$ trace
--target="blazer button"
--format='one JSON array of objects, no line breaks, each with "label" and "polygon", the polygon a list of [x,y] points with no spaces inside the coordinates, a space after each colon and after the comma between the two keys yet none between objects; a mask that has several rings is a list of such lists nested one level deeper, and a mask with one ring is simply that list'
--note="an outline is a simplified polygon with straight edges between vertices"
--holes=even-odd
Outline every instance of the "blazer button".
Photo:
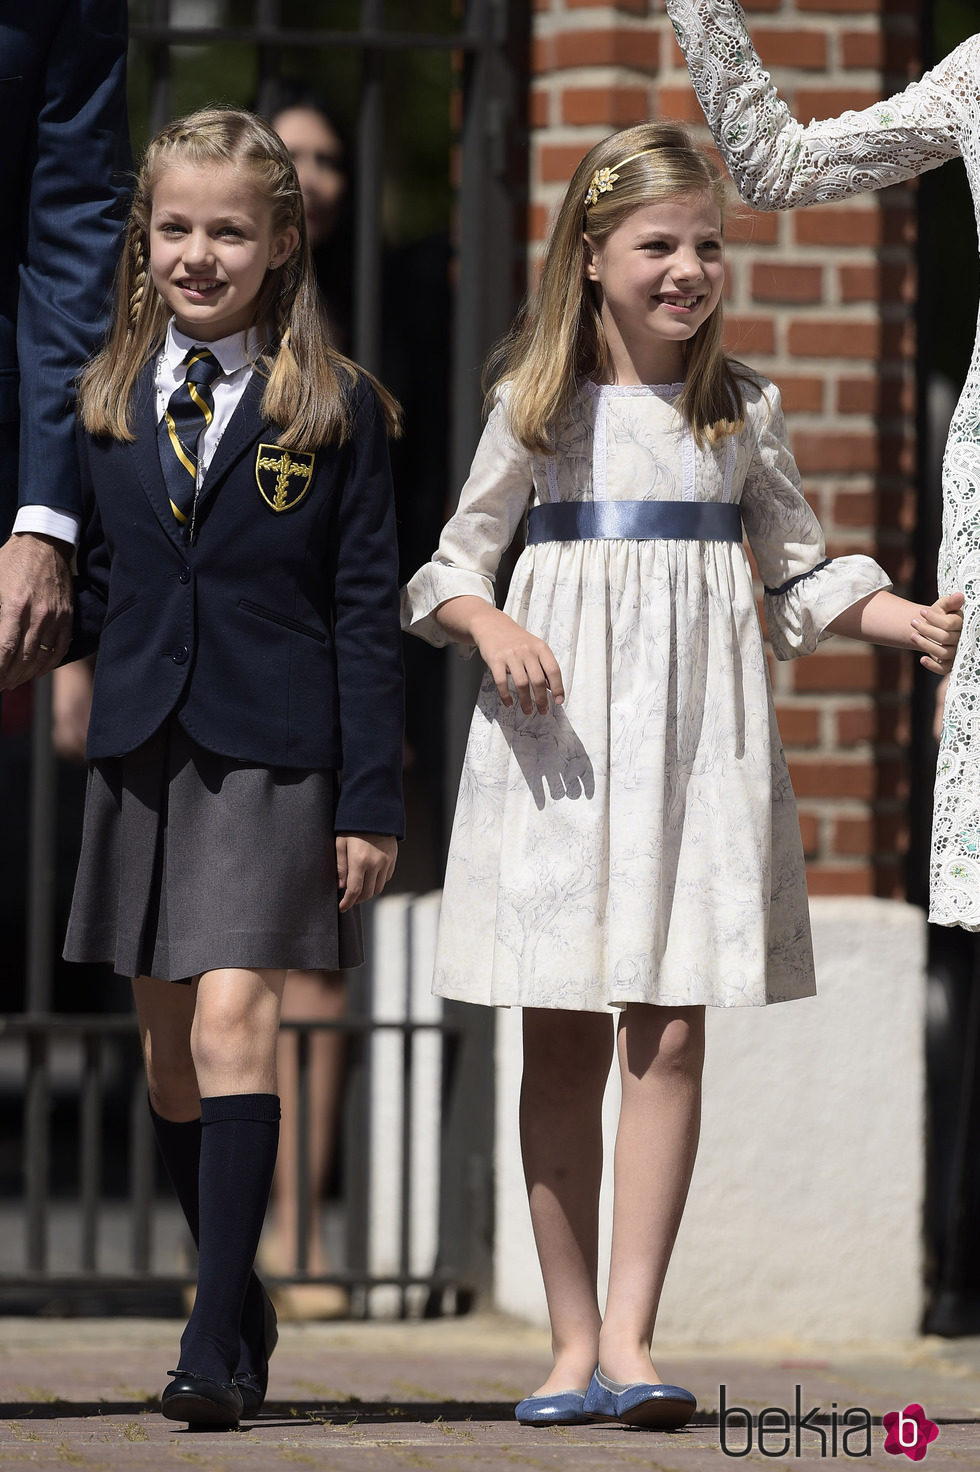
[{"label": "blazer button", "polygon": [[185,565],[179,570],[178,579],[181,584],[185,584],[189,583],[191,574],[189,567]]},{"label": "blazer button", "polygon": [[172,658],[173,662],[178,665],[186,662],[188,657],[188,650],[186,646],[182,646],[173,653]]}]

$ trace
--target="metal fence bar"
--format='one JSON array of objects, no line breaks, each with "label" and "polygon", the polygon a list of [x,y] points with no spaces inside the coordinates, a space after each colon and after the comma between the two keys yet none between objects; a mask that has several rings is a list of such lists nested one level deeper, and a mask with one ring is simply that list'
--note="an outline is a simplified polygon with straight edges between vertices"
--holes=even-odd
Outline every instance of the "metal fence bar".
[{"label": "metal fence bar", "polygon": [[[137,1023],[133,1014],[52,1014],[34,1015],[23,1014],[0,1014],[0,1037],[84,1038],[88,1034],[104,1030],[108,1035],[121,1035],[137,1041]],[[412,1033],[423,1032],[460,1032],[464,1028],[458,1023],[448,1025],[444,1022],[434,1020],[396,1019],[376,1019],[364,1013],[351,1013],[344,1017],[326,1020],[283,1020],[281,1030],[337,1030],[355,1035],[376,1032]]]},{"label": "metal fence bar", "polygon": [[[343,1163],[343,1192],[346,1205],[345,1236],[345,1258],[352,1293],[351,1308],[353,1317],[365,1317],[367,1312],[367,1291],[353,1281],[358,1274],[363,1281],[367,1277],[369,1212],[371,1093],[369,1071],[369,1039],[366,1031],[351,1032],[346,1055]],[[372,1004],[372,963],[369,955],[367,964],[353,984],[361,991],[360,1005],[368,1012]]]},{"label": "metal fence bar", "polygon": [[[170,0],[154,0],[154,23],[146,29],[145,39],[150,52],[151,81],[149,119],[151,133],[155,133],[165,125],[172,115],[172,65],[171,44],[173,33],[170,23]],[[134,26],[131,30],[131,40],[136,41],[139,35],[139,28]]]},{"label": "metal fence bar", "polygon": [[152,1208],[155,1174],[155,1146],[152,1135],[146,1086],[141,1060],[133,1072],[130,1111],[130,1141],[129,1164],[131,1227],[131,1264],[134,1271],[146,1275],[150,1272],[152,1248]]},{"label": "metal fence bar", "polygon": [[[193,1282],[193,1276],[179,1272],[140,1274],[133,1272],[105,1272],[93,1275],[77,1271],[35,1271],[27,1269],[14,1272],[0,1271],[0,1288],[43,1287],[57,1293],[75,1290],[90,1294],[92,1290],[129,1290],[148,1288],[180,1289]],[[381,1273],[377,1274],[341,1272],[324,1279],[303,1279],[302,1282],[338,1282],[352,1289],[363,1291],[380,1287],[400,1289],[431,1290],[435,1288],[445,1292],[457,1286],[442,1274],[401,1275],[397,1273]],[[274,1281],[289,1283],[297,1280],[287,1276]],[[350,1317],[364,1317],[362,1311]]]},{"label": "metal fence bar", "polygon": [[[459,184],[457,196],[458,280],[455,298],[453,355],[454,364],[450,459],[452,482],[456,496],[464,483],[481,428],[482,402],[480,367],[488,347],[486,270],[487,260],[488,113],[491,57],[487,44],[491,15],[488,0],[467,0],[465,29],[485,42],[463,56],[462,119],[459,140]],[[449,814],[455,810],[457,792],[470,719],[480,680],[479,662],[453,659],[447,669],[445,808]]]},{"label": "metal fence bar", "polygon": [[256,9],[259,38],[257,42],[258,65],[257,108],[264,116],[271,117],[275,104],[275,96],[280,70],[281,52],[278,37],[280,33],[280,9],[279,0],[256,0]]},{"label": "metal fence bar", "polygon": [[84,1055],[80,1105],[80,1154],[82,1227],[81,1238],[81,1265],[84,1270],[94,1272],[97,1266],[98,1231],[101,1190],[102,1150],[101,1123],[102,1061],[105,1041],[100,1034],[87,1033],[84,1038]]},{"label": "metal fence bar", "polygon": [[355,284],[353,347],[355,359],[371,372],[379,373],[381,356],[382,220],[382,157],[384,138],[383,103],[383,62],[380,47],[368,42],[367,36],[383,32],[383,0],[362,0],[361,12],[362,78],[356,143],[358,184],[355,229]]},{"label": "metal fence bar", "polygon": [[50,1158],[49,1116],[50,1110],[49,1071],[49,1036],[36,1029],[27,1035],[28,1071],[25,1100],[24,1155],[26,1262],[28,1269],[44,1271],[48,1264],[48,1205]]},{"label": "metal fence bar", "polygon": [[485,44],[485,37],[464,31],[444,33],[384,30],[380,24],[364,25],[355,30],[304,29],[273,25],[210,26],[192,27],[153,22],[134,22],[129,29],[132,41],[152,46],[209,45],[235,43],[275,49],[336,49],[359,50],[365,47],[387,52],[411,50],[464,51],[476,49]]},{"label": "metal fence bar", "polygon": [[308,1226],[312,1213],[310,1173],[311,1167],[311,1153],[309,1116],[310,1108],[311,1038],[310,1029],[300,1027],[296,1033],[297,1065],[297,1083],[296,1098],[293,1102],[296,1110],[297,1187],[296,1268],[300,1274],[308,1270]]},{"label": "metal fence bar", "polygon": [[52,678],[47,676],[35,682],[33,689],[28,867],[28,926],[27,1007],[30,1012],[47,1013],[51,1005],[55,926],[54,916],[56,792],[56,764],[50,736],[52,720]]},{"label": "metal fence bar", "polygon": [[[413,1105],[412,1088],[413,1050],[414,1034],[407,1032],[403,1035],[402,1058],[402,1109],[400,1189],[401,1209],[399,1251],[399,1265],[401,1276],[406,1277],[410,1276],[412,1236],[411,1191],[413,1127]],[[399,1308],[402,1319],[408,1316],[408,1305],[407,1290],[403,1288],[400,1294]]]}]

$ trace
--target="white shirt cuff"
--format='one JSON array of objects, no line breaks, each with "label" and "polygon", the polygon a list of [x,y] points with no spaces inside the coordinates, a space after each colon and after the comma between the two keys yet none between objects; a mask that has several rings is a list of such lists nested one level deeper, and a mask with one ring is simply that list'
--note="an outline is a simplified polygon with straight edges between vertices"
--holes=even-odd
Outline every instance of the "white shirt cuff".
[{"label": "white shirt cuff", "polygon": [[24,505],[18,510],[13,527],[13,533],[31,533],[49,536],[67,543],[77,549],[80,533],[80,518],[73,514],[38,505]]}]

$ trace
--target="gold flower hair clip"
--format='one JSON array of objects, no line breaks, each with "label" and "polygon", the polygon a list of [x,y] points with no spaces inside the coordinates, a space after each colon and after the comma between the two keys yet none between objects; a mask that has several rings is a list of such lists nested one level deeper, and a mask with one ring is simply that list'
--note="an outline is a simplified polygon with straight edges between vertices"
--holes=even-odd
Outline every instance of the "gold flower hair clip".
[{"label": "gold flower hair clip", "polygon": [[585,207],[589,208],[596,203],[602,193],[609,192],[618,178],[618,174],[608,167],[604,167],[595,171],[585,196]]},{"label": "gold flower hair clip", "polygon": [[653,150],[645,149],[627,157],[615,166],[597,169],[594,173],[584,199],[585,209],[593,206],[602,194],[612,191],[615,183],[619,177],[619,172],[627,164]]}]

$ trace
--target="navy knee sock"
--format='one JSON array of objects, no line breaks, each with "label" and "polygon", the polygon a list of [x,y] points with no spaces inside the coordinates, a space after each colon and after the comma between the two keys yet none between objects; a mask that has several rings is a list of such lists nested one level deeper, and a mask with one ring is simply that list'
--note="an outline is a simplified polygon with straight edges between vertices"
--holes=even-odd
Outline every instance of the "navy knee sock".
[{"label": "navy knee sock", "polygon": [[[154,1116],[155,1128],[184,1213],[199,1246],[198,1286],[194,1310],[181,1340],[180,1369],[224,1382],[252,1368],[249,1345],[262,1345],[263,1292],[252,1268],[267,1205],[278,1145],[280,1107],[277,1095],[250,1094],[203,1098],[201,1123],[174,1124]],[[196,1124],[199,1155],[198,1184],[195,1194],[191,1162]]]},{"label": "navy knee sock", "polygon": [[[200,1118],[186,1122],[171,1121],[159,1116],[150,1104],[150,1114],[159,1149],[195,1246],[199,1246],[199,1185],[202,1125]],[[253,1373],[264,1358],[265,1310],[265,1297],[261,1282],[253,1270],[250,1276],[243,1306],[238,1360],[235,1370],[236,1375]]]},{"label": "navy knee sock", "polygon": [[183,1122],[170,1121],[159,1115],[150,1104],[150,1115],[159,1149],[189,1230],[197,1247],[199,1234],[199,1213],[198,1202],[201,1136],[201,1118]]}]

